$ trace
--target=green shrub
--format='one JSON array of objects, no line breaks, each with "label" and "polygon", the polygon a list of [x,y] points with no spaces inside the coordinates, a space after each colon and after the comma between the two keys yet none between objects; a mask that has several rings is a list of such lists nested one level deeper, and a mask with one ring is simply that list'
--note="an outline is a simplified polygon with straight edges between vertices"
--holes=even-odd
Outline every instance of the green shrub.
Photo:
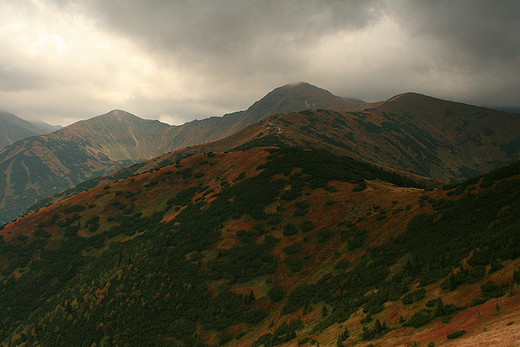
[{"label": "green shrub", "polygon": [[472,299],[471,306],[476,306],[484,303],[488,301],[488,299],[486,298],[480,297],[476,297]]},{"label": "green shrub", "polygon": [[318,241],[320,242],[324,242],[328,240],[328,239],[334,235],[333,231],[325,227],[322,228],[317,231]]},{"label": "green shrub", "polygon": [[77,236],[78,230],[79,232],[80,226],[78,225],[74,225],[76,226],[69,226],[65,228],[64,232],[64,236],[67,237],[72,237]]},{"label": "green shrub", "polygon": [[423,288],[416,290],[405,295],[402,299],[403,304],[407,305],[420,301],[424,299],[426,295],[426,290]]},{"label": "green shrub", "polygon": [[301,217],[305,216],[308,212],[308,210],[306,209],[302,209],[298,208],[294,211],[293,216],[296,217]]},{"label": "green shrub", "polygon": [[335,270],[344,270],[348,269],[350,265],[348,260],[344,259],[345,260],[340,260],[339,262],[334,265]]},{"label": "green shrub", "polygon": [[285,292],[279,287],[275,286],[270,289],[267,294],[269,298],[272,302],[279,302],[283,300],[285,296]]},{"label": "green shrub", "polygon": [[496,298],[504,295],[505,294],[503,290],[500,285],[495,283],[492,280],[480,285],[481,289],[481,294],[483,297],[492,298]]},{"label": "green shrub", "polygon": [[86,209],[86,207],[82,205],[74,205],[67,207],[64,209],[64,213],[67,214],[77,212],[81,212]]},{"label": "green shrub", "polygon": [[520,283],[520,268],[516,269],[513,273],[513,278],[512,276],[513,280],[517,283]]},{"label": "green shrub", "polygon": [[302,231],[303,232],[307,233],[313,230],[314,230],[315,226],[314,225],[311,221],[307,220],[303,220],[300,224],[299,226]]},{"label": "green shrub", "polygon": [[348,250],[354,250],[360,248],[365,244],[368,239],[367,231],[364,229],[357,230],[354,232],[353,236],[348,239]]},{"label": "green shrub", "polygon": [[285,262],[286,262],[288,266],[290,271],[295,272],[299,272],[303,266],[303,260],[299,259],[290,258],[286,258]]},{"label": "green shrub", "polygon": [[[34,236],[39,237],[47,238],[51,236],[51,235],[42,228],[40,226],[33,234]],[[1,242],[0,242],[1,245],[3,243]]]},{"label": "green shrub", "polygon": [[447,337],[449,339],[455,339],[460,337],[464,335],[466,332],[465,330],[462,330],[458,331],[448,334]]},{"label": "green shrub", "polygon": [[284,248],[284,252],[289,255],[294,255],[300,253],[300,252],[302,248],[302,244],[300,243],[294,243]]},{"label": "green shrub", "polygon": [[416,312],[408,321],[403,324],[403,327],[407,327],[409,326],[417,328],[421,327],[433,320],[434,316],[432,310],[427,309],[423,309],[423,310]]},{"label": "green shrub", "polygon": [[283,233],[284,236],[290,236],[296,234],[298,231],[296,227],[293,224],[289,223],[284,226]]}]

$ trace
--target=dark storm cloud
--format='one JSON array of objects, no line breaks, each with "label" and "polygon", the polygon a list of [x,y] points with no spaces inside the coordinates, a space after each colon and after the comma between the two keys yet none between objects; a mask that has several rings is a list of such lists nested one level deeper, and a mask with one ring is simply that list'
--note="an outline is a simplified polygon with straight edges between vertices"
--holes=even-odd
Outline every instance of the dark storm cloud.
[{"label": "dark storm cloud", "polygon": [[263,0],[243,1],[232,0],[218,1],[191,0],[187,1],[163,1],[116,0],[89,2],[89,9],[102,26],[120,34],[128,35],[145,45],[153,52],[175,57],[177,63],[212,70],[222,69],[227,72],[243,73],[252,72],[255,68],[268,69],[291,69],[291,65],[299,66],[297,51],[303,47],[311,45],[324,34],[341,30],[359,30],[379,19],[384,10],[383,2],[376,0],[329,0],[299,1],[295,0],[267,1]]},{"label": "dark storm cloud", "polygon": [[452,49],[465,51],[477,57],[485,59],[514,60],[518,59],[520,52],[520,3],[516,0],[486,1],[463,0],[459,1],[432,1],[408,1],[400,6],[394,14],[399,18],[403,26],[407,28],[414,34],[434,38],[451,45]]},{"label": "dark storm cloud", "polygon": [[[423,50],[431,55],[432,64],[431,68],[451,75],[454,84],[459,83],[468,91],[466,96],[460,90],[452,96],[461,97],[467,102],[490,106],[501,104],[518,105],[520,100],[520,3],[516,0],[493,1],[487,0],[436,1],[432,0],[419,1],[408,0],[406,1],[389,1],[390,13],[417,44],[417,48]],[[441,97],[448,97],[449,90]]]},{"label": "dark storm cloud", "polygon": [[[326,78],[343,77],[346,84],[350,72],[348,66],[342,71],[339,65],[323,66],[324,76],[317,75],[315,62],[308,55],[324,37],[338,33],[361,33],[385,17],[395,21],[415,45],[405,48],[418,51],[424,57],[422,61],[410,61],[404,55],[401,64],[390,60],[384,51],[374,53],[381,54],[379,60],[368,62],[366,68],[370,72],[376,64],[393,71],[377,71],[377,75],[366,74],[366,80],[375,85],[378,78],[403,74],[402,81],[393,79],[395,88],[388,88],[389,97],[410,85],[412,89],[427,93],[435,92],[425,84],[424,74],[437,73],[450,74],[473,86],[468,89],[476,94],[473,102],[481,99],[487,88],[504,99],[511,99],[511,89],[519,86],[518,78],[507,80],[511,73],[518,74],[520,67],[520,6],[517,1],[428,1],[326,0],[304,1],[289,0],[275,1],[210,1],[204,0],[176,1],[158,0],[154,1],[117,0],[113,1],[91,1],[86,4],[91,14],[102,27],[122,36],[129,37],[163,61],[165,65],[176,64],[177,68],[190,70],[206,76],[206,84],[230,83],[235,89],[242,83],[258,83],[264,90],[277,86],[272,84],[311,79],[312,82],[328,84]],[[338,56],[337,62],[347,61],[349,53],[345,51],[346,56]],[[417,71],[421,71],[417,87],[413,88]],[[448,88],[438,96],[447,97],[452,90]],[[330,84],[341,88],[341,82],[331,79]],[[365,48],[352,46],[352,53]],[[402,55],[417,53],[403,50]],[[370,98],[366,93],[355,97]],[[386,44],[375,40],[374,46]],[[460,92],[453,97],[466,97]],[[482,84],[480,90],[474,84]]]},{"label": "dark storm cloud", "polygon": [[218,1],[191,0],[187,1],[163,1],[114,0],[114,1],[97,1],[91,8],[101,16],[104,25],[142,38],[152,46],[159,46],[171,51],[187,50],[210,54],[223,55],[237,54],[239,49],[248,51],[254,48],[259,41],[266,38],[277,40],[304,43],[328,32],[340,29],[359,29],[378,19],[384,6],[377,0],[338,0],[302,1],[292,0],[270,1],[261,0],[245,1],[230,0]]},{"label": "dark storm cloud", "polygon": [[305,81],[329,90],[337,95],[377,102],[409,90],[441,98],[481,105],[519,106],[520,102],[520,7],[519,1],[460,0],[456,1],[410,0],[231,0],[225,1],[195,0],[60,0],[18,1],[0,0],[0,10],[4,18],[0,28],[0,105],[21,116],[63,118],[62,124],[121,108],[142,117],[168,120],[177,124],[187,121],[244,109],[273,89],[287,83]]}]

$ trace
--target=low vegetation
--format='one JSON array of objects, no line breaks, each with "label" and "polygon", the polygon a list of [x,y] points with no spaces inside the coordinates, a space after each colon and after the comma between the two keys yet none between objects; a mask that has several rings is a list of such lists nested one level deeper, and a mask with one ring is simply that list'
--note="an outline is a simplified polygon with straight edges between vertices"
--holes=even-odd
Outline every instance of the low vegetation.
[{"label": "low vegetation", "polygon": [[[399,329],[419,329],[430,324],[443,324],[469,308],[447,298],[461,288],[474,294],[475,305],[505,297],[520,280],[520,269],[506,268],[520,257],[519,221],[520,207],[520,165],[515,164],[478,179],[443,189],[425,191],[411,180],[359,161],[317,150],[289,148],[254,148],[243,151],[194,155],[176,162],[165,163],[158,169],[95,188],[3,227],[0,240],[0,318],[0,340],[7,345],[74,345],[205,346],[246,344],[254,346],[311,345],[318,341],[338,343],[376,341]],[[463,336],[465,330],[452,331],[443,336],[451,339]],[[401,319],[390,318],[389,311],[398,308]]]}]

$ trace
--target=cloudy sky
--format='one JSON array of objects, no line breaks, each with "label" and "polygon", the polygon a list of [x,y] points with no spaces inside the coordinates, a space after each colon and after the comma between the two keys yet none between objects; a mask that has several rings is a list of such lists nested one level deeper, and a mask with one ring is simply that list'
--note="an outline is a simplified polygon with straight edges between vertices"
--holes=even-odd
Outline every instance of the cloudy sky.
[{"label": "cloudy sky", "polygon": [[64,125],[105,113],[113,109],[123,109],[141,117],[176,124],[245,109],[273,89],[284,84],[304,81],[328,90],[337,95],[372,101],[384,100],[402,92],[413,91],[446,99],[487,106],[520,106],[520,3],[516,0],[487,1],[483,0],[275,0],[5,0],[0,0],[0,108],[26,119]]}]

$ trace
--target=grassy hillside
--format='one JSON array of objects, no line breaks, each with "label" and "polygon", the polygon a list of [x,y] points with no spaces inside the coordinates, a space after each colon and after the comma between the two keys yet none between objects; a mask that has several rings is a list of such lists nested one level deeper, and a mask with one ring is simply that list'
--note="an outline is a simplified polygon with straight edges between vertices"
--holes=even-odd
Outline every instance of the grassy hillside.
[{"label": "grassy hillside", "polygon": [[[39,202],[35,209],[102,183],[106,183],[166,165],[195,153],[228,151],[267,146],[291,146],[323,149],[338,155],[345,155],[372,163],[397,172],[429,186],[440,186],[449,182],[457,182],[480,175],[520,159],[517,143],[520,130],[520,119],[518,115],[437,99],[414,93],[405,93],[383,102],[359,105],[361,109],[357,111],[340,111],[321,109],[279,114],[268,117],[221,140],[183,148],[132,166],[111,175],[86,182],[58,195]],[[274,92],[265,97],[265,103],[252,105],[251,110],[270,103],[278,105],[280,96]],[[281,104],[286,104],[288,99],[283,99]],[[203,123],[211,127],[211,123]],[[200,124],[199,129],[205,128]]]},{"label": "grassy hillside", "polygon": [[121,111],[114,111],[109,114],[97,117],[87,121],[79,122],[50,134],[27,138],[16,142],[0,151],[0,223],[4,223],[13,219],[34,203],[45,197],[71,187],[91,178],[110,173],[136,162],[165,152],[156,139],[171,126],[155,121],[147,121]]},{"label": "grassy hillside", "polygon": [[[219,117],[213,117],[199,121],[194,121],[178,126],[171,126],[155,120],[145,120],[121,110],[114,110],[106,114],[73,124],[51,134],[32,138],[17,142],[0,151],[0,223],[5,223],[15,218],[37,201],[95,177],[110,173],[131,164],[156,157],[175,149],[220,139],[233,133],[274,113],[299,111],[310,108],[329,108],[341,110],[354,109],[362,104],[344,100],[322,89],[305,83],[294,85],[287,85],[273,90],[245,111],[236,112]],[[2,123],[0,118],[0,144],[2,135]],[[26,122],[28,126],[35,127]]]},{"label": "grassy hillside", "polygon": [[520,282],[519,262],[520,164],[515,164],[481,177],[439,189],[421,189],[404,177],[358,161],[317,150],[272,147],[193,155],[109,184],[99,186],[25,216],[0,230],[0,313],[4,323],[0,328],[0,339],[7,345],[56,346],[126,345],[161,346],[292,346],[368,344],[387,346],[417,343],[424,345],[458,344],[496,332],[514,335],[520,314],[517,309],[520,296],[515,283]]},{"label": "grassy hillside", "polygon": [[[0,182],[4,182],[4,198],[0,200],[0,222],[9,221],[38,200],[89,179],[107,173],[137,161],[156,156],[182,146],[188,146],[162,156],[153,161],[131,167],[112,176],[85,183],[73,190],[41,202],[39,206],[103,182],[146,171],[153,167],[162,166],[194,153],[217,152],[267,146],[293,146],[324,149],[338,155],[346,155],[390,169],[429,185],[452,183],[480,175],[520,159],[519,145],[520,120],[518,115],[433,98],[413,93],[402,94],[383,102],[368,104],[358,104],[346,101],[316,87],[306,84],[277,88],[245,111],[174,127],[155,121],[146,121],[120,111],[75,124],[46,137],[37,138],[13,145],[0,152]],[[219,141],[207,142],[228,135],[257,120],[257,122]],[[319,108],[294,112],[305,107]],[[271,113],[289,111],[265,118]]]},{"label": "grassy hillside", "polygon": [[[443,182],[457,182],[486,173],[520,159],[519,150],[520,117],[516,115],[432,98],[421,95],[408,93],[395,97],[383,103],[367,104],[363,110],[340,112],[328,110],[312,110],[273,116],[255,125],[248,134],[238,141],[240,133],[227,141],[231,145],[239,141],[242,147],[272,144],[325,149],[335,154],[346,155],[421,177]],[[213,150],[209,144],[205,150]],[[217,148],[223,144],[216,143]]]},{"label": "grassy hillside", "polygon": [[323,149],[338,155],[345,155],[370,162],[402,173],[431,185],[453,183],[484,174],[497,168],[507,165],[520,159],[519,147],[520,119],[518,115],[433,98],[418,94],[406,93],[382,102],[366,104],[358,111],[311,110],[273,115],[221,140],[182,149],[154,159],[154,166],[166,160],[176,160],[190,154],[212,151],[225,151],[266,146],[292,146]]}]

